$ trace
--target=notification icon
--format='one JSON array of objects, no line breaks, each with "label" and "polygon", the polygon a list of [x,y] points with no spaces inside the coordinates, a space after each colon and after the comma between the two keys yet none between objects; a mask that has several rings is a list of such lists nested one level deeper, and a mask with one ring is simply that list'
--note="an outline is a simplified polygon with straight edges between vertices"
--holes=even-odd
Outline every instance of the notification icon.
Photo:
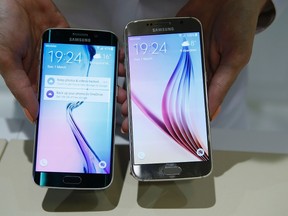
[{"label": "notification icon", "polygon": [[52,90],[48,90],[46,93],[46,95],[48,98],[52,98],[54,96],[54,92]]}]

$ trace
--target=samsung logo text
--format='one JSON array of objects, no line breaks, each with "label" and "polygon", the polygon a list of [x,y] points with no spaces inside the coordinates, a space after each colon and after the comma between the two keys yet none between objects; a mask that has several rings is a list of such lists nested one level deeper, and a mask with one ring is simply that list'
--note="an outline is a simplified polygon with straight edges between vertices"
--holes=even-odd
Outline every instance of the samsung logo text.
[{"label": "samsung logo text", "polygon": [[151,30],[155,33],[156,32],[165,32],[174,31],[174,27],[163,27],[159,28],[154,28]]},{"label": "samsung logo text", "polygon": [[72,42],[77,42],[86,43],[90,43],[91,41],[91,39],[89,38],[69,38],[69,41]]}]

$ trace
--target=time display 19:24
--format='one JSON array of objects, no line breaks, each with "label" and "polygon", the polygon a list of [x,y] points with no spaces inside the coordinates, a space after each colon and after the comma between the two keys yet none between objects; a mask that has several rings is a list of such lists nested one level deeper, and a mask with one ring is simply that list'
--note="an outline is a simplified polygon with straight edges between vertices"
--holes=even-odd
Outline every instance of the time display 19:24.
[{"label": "time display 19:24", "polygon": [[164,53],[164,55],[167,51],[167,47],[166,42],[164,42],[160,44],[156,42],[148,43],[144,43],[145,42],[141,43],[136,43],[132,46],[135,48],[136,55],[141,54],[145,55],[146,53],[150,53],[154,55],[156,55],[160,53]]},{"label": "time display 19:24", "polygon": [[48,54],[50,55],[50,59],[51,63],[53,63],[55,59],[57,63],[61,63],[59,62],[63,61],[68,64],[75,63],[81,63],[82,59],[82,55],[81,52],[75,53],[71,51],[65,52],[65,53],[59,50],[57,51],[49,51]]}]

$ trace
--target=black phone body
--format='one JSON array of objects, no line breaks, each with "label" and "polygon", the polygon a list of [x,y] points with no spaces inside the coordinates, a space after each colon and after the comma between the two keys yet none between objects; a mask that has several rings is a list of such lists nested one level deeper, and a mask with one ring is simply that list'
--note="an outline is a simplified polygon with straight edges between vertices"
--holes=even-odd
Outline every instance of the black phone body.
[{"label": "black phone body", "polygon": [[210,125],[207,101],[207,93],[203,43],[201,22],[194,18],[185,18],[154,19],[134,21],[128,24],[125,29],[125,43],[127,80],[129,124],[131,155],[131,171],[134,177],[141,181],[173,180],[194,178],[207,176],[212,170],[210,143]]},{"label": "black phone body", "polygon": [[66,28],[68,29],[49,29],[43,34],[41,52],[41,58],[38,95],[39,101],[39,115],[36,125],[33,167],[33,178],[37,185],[57,188],[102,189],[107,187],[111,184],[113,177],[113,168],[115,121],[116,94],[118,55],[118,39],[112,32]]}]

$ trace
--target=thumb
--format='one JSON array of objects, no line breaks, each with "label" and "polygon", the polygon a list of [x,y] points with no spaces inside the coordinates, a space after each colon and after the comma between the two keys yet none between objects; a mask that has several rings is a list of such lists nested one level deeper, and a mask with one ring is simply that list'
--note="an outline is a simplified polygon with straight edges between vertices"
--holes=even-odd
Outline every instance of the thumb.
[{"label": "thumb", "polygon": [[[3,63],[0,67],[1,74],[7,86],[16,99],[20,104],[24,110],[24,112],[29,120],[33,122],[37,119],[39,106],[36,94],[36,90],[23,68],[21,62],[14,59],[10,56],[6,55],[6,61],[1,61]],[[3,55],[1,59],[3,60]],[[30,75],[33,76],[33,74]]]},{"label": "thumb", "polygon": [[208,100],[210,116],[210,120],[214,116],[215,116],[219,109],[224,99],[230,88],[236,79],[240,71],[241,70],[233,66],[225,64],[222,65],[220,64],[213,76],[208,87]]},{"label": "thumb", "polygon": [[29,120],[31,122],[35,122],[37,118],[38,114],[38,111],[39,107],[37,97],[35,92],[35,88],[31,85],[30,81],[26,74],[24,70],[17,70],[19,71],[14,71],[9,74],[8,78],[4,78],[7,85],[10,90],[18,102],[19,102],[23,109],[26,116]]}]

